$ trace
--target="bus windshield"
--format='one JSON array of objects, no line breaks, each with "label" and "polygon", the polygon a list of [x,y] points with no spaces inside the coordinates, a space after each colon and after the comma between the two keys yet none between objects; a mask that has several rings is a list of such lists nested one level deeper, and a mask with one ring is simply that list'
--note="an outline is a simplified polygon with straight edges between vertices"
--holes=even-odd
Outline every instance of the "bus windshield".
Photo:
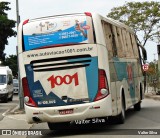
[{"label": "bus windshield", "polygon": [[23,27],[24,51],[32,50],[33,49],[49,47],[60,46],[70,45],[74,44],[89,43],[94,43],[93,38],[93,32],[92,21],[92,17],[88,16],[75,16],[71,15],[73,16],[59,16],[46,18],[42,18],[42,20],[32,20],[25,24]]}]

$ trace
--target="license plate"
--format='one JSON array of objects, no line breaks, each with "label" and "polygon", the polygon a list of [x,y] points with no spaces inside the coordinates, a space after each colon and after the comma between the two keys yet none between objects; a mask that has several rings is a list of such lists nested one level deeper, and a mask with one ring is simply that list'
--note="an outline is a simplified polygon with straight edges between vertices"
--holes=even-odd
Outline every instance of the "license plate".
[{"label": "license plate", "polygon": [[59,114],[61,115],[72,114],[73,113],[73,109],[66,109],[64,110],[59,110]]}]

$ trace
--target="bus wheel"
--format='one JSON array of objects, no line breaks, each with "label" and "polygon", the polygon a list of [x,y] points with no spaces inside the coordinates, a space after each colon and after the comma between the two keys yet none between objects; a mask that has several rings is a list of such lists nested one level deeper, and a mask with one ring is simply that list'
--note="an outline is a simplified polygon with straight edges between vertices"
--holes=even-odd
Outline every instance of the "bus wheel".
[{"label": "bus wheel", "polygon": [[140,111],[141,109],[141,105],[142,95],[143,89],[142,91],[142,86],[140,84],[140,98],[139,102],[134,105],[134,110],[136,111]]},{"label": "bus wheel", "polygon": [[48,122],[48,126],[50,130],[61,130],[69,128],[70,124],[70,122],[54,123],[52,123]]},{"label": "bus wheel", "polygon": [[121,108],[122,108],[121,112],[117,117],[117,123],[120,124],[124,124],[125,120],[125,102],[124,95],[122,95],[121,102]]},{"label": "bus wheel", "polygon": [[134,110],[136,111],[140,111],[141,109],[141,101],[140,101],[134,105]]}]

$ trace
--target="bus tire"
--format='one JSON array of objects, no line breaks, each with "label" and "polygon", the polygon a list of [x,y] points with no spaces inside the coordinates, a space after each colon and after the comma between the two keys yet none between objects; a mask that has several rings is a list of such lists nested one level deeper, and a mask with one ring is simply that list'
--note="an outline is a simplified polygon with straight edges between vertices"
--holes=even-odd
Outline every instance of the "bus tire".
[{"label": "bus tire", "polygon": [[143,90],[142,92],[142,86],[140,84],[140,101],[134,105],[134,110],[136,111],[140,111],[141,110],[141,106],[142,94]]},{"label": "bus tire", "polygon": [[121,112],[117,117],[117,123],[120,124],[124,124],[125,120],[125,101],[124,94],[122,94],[121,99],[121,108],[122,108]]},{"label": "bus tire", "polygon": [[52,123],[48,122],[48,126],[50,130],[61,130],[69,128],[70,124],[70,122],[66,122],[56,123]]},{"label": "bus tire", "polygon": [[140,111],[141,109],[141,101],[140,101],[134,105],[134,110],[136,111]]}]

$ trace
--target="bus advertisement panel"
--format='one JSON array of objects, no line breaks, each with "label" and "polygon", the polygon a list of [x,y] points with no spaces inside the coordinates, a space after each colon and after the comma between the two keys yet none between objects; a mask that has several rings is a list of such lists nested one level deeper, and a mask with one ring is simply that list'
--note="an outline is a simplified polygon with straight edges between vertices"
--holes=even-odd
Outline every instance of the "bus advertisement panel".
[{"label": "bus advertisement panel", "polygon": [[75,43],[88,43],[87,32],[88,29],[90,29],[90,27],[86,22],[86,17],[84,16],[80,16],[77,18],[71,17],[61,18],[63,17],[57,18],[45,19],[41,21],[38,20],[34,22],[30,23],[27,24],[23,26],[24,34],[23,39],[24,37],[24,43],[25,51],[37,48],[41,48],[44,46],[50,46],[64,44],[62,45],[67,44],[67,45]]}]

